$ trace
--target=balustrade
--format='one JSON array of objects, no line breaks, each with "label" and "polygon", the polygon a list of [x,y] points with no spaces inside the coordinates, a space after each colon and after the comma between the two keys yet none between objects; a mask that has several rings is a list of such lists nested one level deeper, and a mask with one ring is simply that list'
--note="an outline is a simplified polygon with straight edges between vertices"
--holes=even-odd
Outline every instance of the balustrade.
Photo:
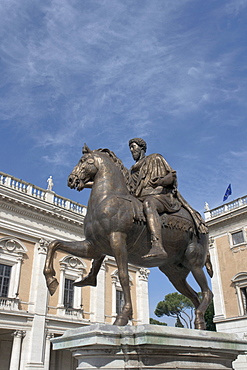
[{"label": "balustrade", "polygon": [[41,188],[19,179],[4,173],[0,171],[0,184],[7,187],[26,194],[38,199],[51,203],[60,208],[62,208],[85,216],[86,212],[86,207],[76,202],[70,200],[61,196],[56,195],[55,193]]},{"label": "balustrade", "polygon": [[238,199],[216,208],[205,212],[205,217],[206,221],[213,218],[217,217],[223,214],[231,211],[241,207],[246,206],[247,202],[247,196],[245,196],[243,197]]},{"label": "balustrade", "polygon": [[0,310],[11,310],[18,311],[19,309],[19,299],[16,298],[0,297]]},{"label": "balustrade", "polygon": [[58,307],[57,310],[58,317],[59,316],[67,316],[76,319],[82,319],[84,318],[84,314],[83,309],[69,308],[62,307]]}]

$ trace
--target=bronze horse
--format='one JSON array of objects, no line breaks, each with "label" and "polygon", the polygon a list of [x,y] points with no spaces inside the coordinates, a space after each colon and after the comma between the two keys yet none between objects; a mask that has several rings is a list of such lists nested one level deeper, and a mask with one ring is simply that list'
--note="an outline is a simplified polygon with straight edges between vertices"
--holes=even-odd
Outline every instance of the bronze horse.
[{"label": "bronze horse", "polygon": [[[169,279],[177,290],[191,300],[195,307],[195,329],[205,329],[204,314],[213,296],[202,268],[206,265],[209,275],[211,271],[211,265],[208,252],[208,235],[196,232],[193,220],[189,212],[182,207],[179,211],[174,214],[163,216],[162,221],[163,225],[162,232],[163,244],[168,256],[163,259],[158,260],[154,258],[145,259],[141,257],[147,254],[151,247],[150,235],[142,211],[142,203],[130,195],[127,185],[126,177],[129,173],[114,153],[107,149],[91,150],[84,146],[83,156],[68,178],[68,186],[79,191],[86,187],[92,188],[84,223],[85,241],[68,242],[60,240],[53,241],[49,244],[44,272],[50,294],[54,293],[58,284],[53,266],[54,254],[56,250],[61,250],[79,257],[94,259],[102,261],[105,255],[114,256],[117,264],[120,281],[124,296],[124,305],[122,311],[116,318],[114,325],[124,326],[132,319],[132,305],[130,293],[128,270],[128,262],[145,267],[158,267]],[[186,278],[191,271],[202,292],[201,301],[196,293],[187,282]]]}]

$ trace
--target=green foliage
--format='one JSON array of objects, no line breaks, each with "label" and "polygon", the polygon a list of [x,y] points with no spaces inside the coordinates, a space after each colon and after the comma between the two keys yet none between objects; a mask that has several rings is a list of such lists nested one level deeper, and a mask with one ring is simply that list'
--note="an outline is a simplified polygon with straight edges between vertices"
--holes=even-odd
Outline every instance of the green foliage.
[{"label": "green foliage", "polygon": [[160,325],[167,326],[167,323],[161,322],[152,318],[149,319],[150,324],[155,325]]},{"label": "green foliage", "polygon": [[189,328],[192,328],[193,311],[194,307],[191,301],[186,297],[176,292],[175,293],[171,293],[165,296],[164,300],[159,302],[154,312],[156,316],[161,317],[164,315],[172,317],[176,319],[176,326],[180,327],[184,327],[184,325]]},{"label": "green foliage", "polygon": [[[165,315],[166,316],[175,318],[176,320],[175,327],[183,327],[192,328],[192,323],[194,315],[194,307],[191,301],[186,297],[176,292],[175,293],[171,293],[165,296],[163,301],[161,301],[158,303],[154,312],[156,316],[161,317]],[[213,321],[214,313],[214,309],[213,302],[211,302],[205,314],[206,330],[212,331],[216,331],[216,327]],[[198,294],[201,299],[201,293],[198,293]]]},{"label": "green foliage", "polygon": [[206,330],[211,331],[216,331],[216,326],[214,322],[213,323],[214,313],[214,309],[213,300],[208,307],[205,313],[205,317],[206,325]]},{"label": "green foliage", "polygon": [[179,317],[178,316],[175,324],[175,327],[182,327],[183,329],[184,326],[181,321]]},{"label": "green foliage", "polygon": [[[206,311],[204,316],[206,324],[206,330],[211,331],[216,331],[216,326],[214,322],[213,323],[214,313],[214,308],[213,299],[212,301],[208,307]],[[202,294],[200,291],[198,294],[200,298],[202,298]]]},{"label": "green foliage", "polygon": [[172,293],[166,295],[163,301],[159,302],[154,312],[156,316],[161,317],[164,315],[176,318],[176,322],[175,326],[180,327],[184,327],[184,324],[188,328],[192,328],[193,312],[194,307],[191,301],[187,298],[181,294],[176,292]]},{"label": "green foliage", "polygon": [[185,309],[193,307],[193,306],[190,300],[184,296],[176,292],[175,293],[171,293],[165,296],[164,300],[159,302],[156,308],[155,312],[156,316],[160,317],[164,315],[171,316],[179,314],[179,313]]}]

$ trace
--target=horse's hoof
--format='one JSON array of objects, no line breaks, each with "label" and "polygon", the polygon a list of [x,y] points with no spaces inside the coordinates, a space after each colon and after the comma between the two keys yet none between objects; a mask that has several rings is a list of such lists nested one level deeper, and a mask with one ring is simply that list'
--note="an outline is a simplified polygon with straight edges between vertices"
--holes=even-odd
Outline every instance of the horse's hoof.
[{"label": "horse's hoof", "polygon": [[51,282],[47,284],[50,295],[53,295],[55,292],[59,284],[57,280],[57,279],[54,278]]},{"label": "horse's hoof", "polygon": [[125,316],[119,315],[118,315],[114,323],[112,324],[118,326],[123,326],[127,325],[129,320]]},{"label": "horse's hoof", "polygon": [[86,276],[86,277],[81,279],[81,280],[74,282],[73,285],[79,287],[89,286],[93,286],[96,287],[97,285],[97,281],[96,277],[92,276]]}]

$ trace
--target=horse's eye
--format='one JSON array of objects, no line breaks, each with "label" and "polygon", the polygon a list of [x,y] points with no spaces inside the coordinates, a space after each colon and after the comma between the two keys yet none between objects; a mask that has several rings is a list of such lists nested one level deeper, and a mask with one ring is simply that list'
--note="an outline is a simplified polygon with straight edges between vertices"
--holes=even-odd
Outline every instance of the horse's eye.
[{"label": "horse's eye", "polygon": [[90,157],[87,161],[88,164],[93,164],[94,162],[95,161],[91,158]]}]

